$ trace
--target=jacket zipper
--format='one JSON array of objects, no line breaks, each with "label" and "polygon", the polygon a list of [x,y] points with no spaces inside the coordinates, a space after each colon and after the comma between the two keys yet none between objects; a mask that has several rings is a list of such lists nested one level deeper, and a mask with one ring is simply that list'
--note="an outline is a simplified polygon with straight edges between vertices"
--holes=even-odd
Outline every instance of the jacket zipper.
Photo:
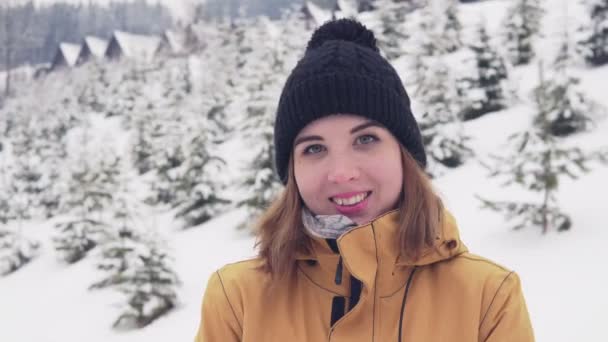
[{"label": "jacket zipper", "polygon": [[398,338],[397,342],[402,342],[402,331],[403,321],[405,314],[405,309],[406,301],[414,274],[417,269],[416,265],[412,270],[408,278],[404,293],[404,295],[402,301],[400,317],[399,322]]}]

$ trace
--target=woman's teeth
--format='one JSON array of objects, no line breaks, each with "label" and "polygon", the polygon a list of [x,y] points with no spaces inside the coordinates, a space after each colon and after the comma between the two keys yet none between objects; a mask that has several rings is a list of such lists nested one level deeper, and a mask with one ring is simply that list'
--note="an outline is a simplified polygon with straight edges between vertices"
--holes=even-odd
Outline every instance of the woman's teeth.
[{"label": "woman's teeth", "polygon": [[363,193],[347,198],[332,198],[332,201],[337,204],[342,206],[347,205],[354,205],[362,201],[367,197],[367,193]]}]

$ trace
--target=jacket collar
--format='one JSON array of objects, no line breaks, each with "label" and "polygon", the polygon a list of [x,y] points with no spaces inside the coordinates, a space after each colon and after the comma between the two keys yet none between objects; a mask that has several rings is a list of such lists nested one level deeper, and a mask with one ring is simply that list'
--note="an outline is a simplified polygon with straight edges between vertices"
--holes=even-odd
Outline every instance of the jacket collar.
[{"label": "jacket collar", "polygon": [[371,287],[376,281],[376,276],[382,278],[394,272],[397,267],[420,266],[432,264],[452,257],[467,251],[466,246],[461,242],[457,226],[454,217],[445,209],[440,232],[436,237],[434,245],[425,249],[419,258],[414,260],[400,253],[398,223],[399,214],[398,210],[392,210],[378,217],[366,224],[353,228],[337,239],[340,255],[335,254],[324,239],[316,237],[309,236],[313,250],[308,253],[301,253],[297,255],[296,260],[315,260],[328,271],[335,270],[339,255],[343,260],[344,264],[352,274],[366,285]]}]

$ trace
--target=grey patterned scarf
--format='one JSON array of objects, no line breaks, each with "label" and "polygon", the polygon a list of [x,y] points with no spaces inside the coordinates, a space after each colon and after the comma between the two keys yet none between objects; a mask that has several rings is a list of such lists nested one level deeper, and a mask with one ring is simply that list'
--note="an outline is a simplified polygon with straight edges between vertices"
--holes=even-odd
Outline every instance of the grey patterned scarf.
[{"label": "grey patterned scarf", "polygon": [[346,216],[338,214],[334,215],[315,215],[305,207],[302,209],[302,217],[303,223],[306,229],[311,235],[322,238],[336,239],[349,230],[357,226],[357,224]]}]

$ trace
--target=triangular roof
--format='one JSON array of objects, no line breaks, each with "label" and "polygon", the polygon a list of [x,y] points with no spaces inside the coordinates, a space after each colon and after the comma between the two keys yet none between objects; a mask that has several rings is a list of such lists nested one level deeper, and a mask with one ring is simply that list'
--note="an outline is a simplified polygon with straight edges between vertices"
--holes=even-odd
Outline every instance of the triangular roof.
[{"label": "triangular roof", "polygon": [[119,58],[122,56],[132,59],[148,61],[154,58],[159,48],[161,42],[161,38],[157,36],[133,34],[121,31],[115,31],[110,41],[106,50],[105,56],[109,58]]},{"label": "triangular roof", "polygon": [[85,46],[95,58],[103,58],[109,43],[109,41],[104,39],[93,36],[86,36],[84,39]]},{"label": "triangular roof", "polygon": [[79,65],[87,61],[92,57],[99,59],[103,59],[105,55],[105,52],[108,46],[108,41],[101,38],[96,37],[92,36],[87,36],[83,39],[82,46],[78,59],[76,63]]},{"label": "triangular roof", "polygon": [[62,66],[73,67],[75,66],[78,60],[82,46],[77,44],[69,43],[60,43],[57,49],[57,51],[51,63],[50,69],[52,70]]},{"label": "triangular roof", "polygon": [[60,50],[62,51],[63,55],[68,63],[69,66],[75,66],[82,47],[82,45],[70,43],[60,43]]}]

